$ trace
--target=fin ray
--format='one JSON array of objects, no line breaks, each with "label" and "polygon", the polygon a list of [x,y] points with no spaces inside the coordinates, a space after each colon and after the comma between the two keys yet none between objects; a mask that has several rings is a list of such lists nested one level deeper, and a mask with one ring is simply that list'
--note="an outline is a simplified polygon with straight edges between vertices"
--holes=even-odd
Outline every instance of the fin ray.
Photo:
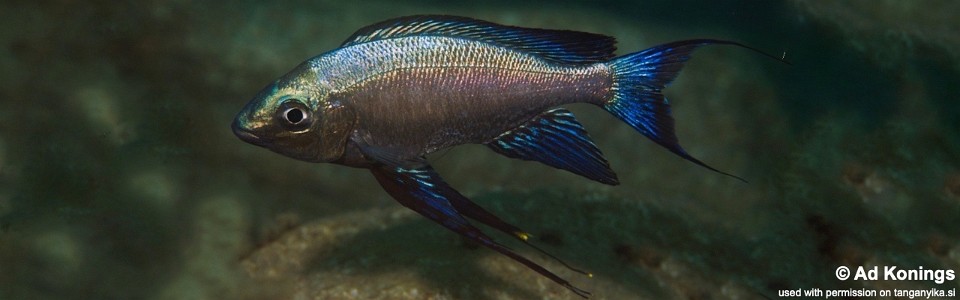
[{"label": "fin ray", "polygon": [[[467,221],[458,210],[462,209],[471,215],[480,216],[479,221],[486,223],[492,218],[510,227],[499,225],[490,225],[498,229],[509,228],[516,229],[478,206],[445,183],[428,164],[417,169],[406,169],[399,167],[380,166],[371,169],[374,176],[383,188],[395,199],[401,204],[433,221],[442,225],[448,229],[484,246],[507,256],[570,290],[583,298],[589,297],[590,293],[574,286],[566,280],[528,259],[516,253],[509,248],[497,242]],[[518,230],[510,234],[522,239]]]},{"label": "fin ray", "polygon": [[419,15],[391,19],[362,28],[356,32],[343,43],[341,47],[383,39],[425,35],[432,35],[467,38],[500,45],[538,55],[548,60],[564,63],[578,64],[602,62],[611,59],[614,55],[616,41],[613,37],[597,34],[574,31],[526,28],[496,24],[491,22],[462,17],[438,15]]},{"label": "fin ray", "polygon": [[400,167],[408,169],[414,169],[428,164],[425,158],[420,156],[410,154],[399,149],[371,145],[365,138],[355,138],[354,140],[363,155],[379,163],[392,167]]},{"label": "fin ray", "polygon": [[674,42],[657,46],[617,58],[609,63],[614,75],[612,91],[614,96],[605,103],[601,104],[607,111],[621,119],[643,135],[682,158],[713,171],[746,182],[743,178],[719,170],[710,166],[687,153],[680,145],[674,130],[674,120],[671,114],[670,105],[660,91],[674,80],[693,51],[701,46],[711,44],[728,44],[746,47],[738,43],[718,40],[701,39]]},{"label": "fin ray", "polygon": [[555,108],[539,115],[517,128],[516,128],[485,144],[496,152],[508,157],[526,160],[537,161],[556,168],[565,170],[605,184],[615,185],[619,183],[616,175],[612,170],[603,155],[590,138],[587,132],[570,111],[562,108]]}]

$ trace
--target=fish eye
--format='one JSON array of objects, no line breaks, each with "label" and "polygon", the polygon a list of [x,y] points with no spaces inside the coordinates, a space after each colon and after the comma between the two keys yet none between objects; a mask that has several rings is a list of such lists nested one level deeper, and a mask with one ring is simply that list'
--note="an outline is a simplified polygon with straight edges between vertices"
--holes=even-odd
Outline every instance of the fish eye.
[{"label": "fish eye", "polygon": [[304,114],[303,113],[299,108],[293,107],[292,108],[288,108],[284,113],[285,120],[292,124],[296,124],[302,122],[304,118]]},{"label": "fish eye", "polygon": [[286,129],[292,131],[301,131],[310,127],[312,123],[311,115],[306,105],[298,99],[288,99],[279,105],[275,118]]}]

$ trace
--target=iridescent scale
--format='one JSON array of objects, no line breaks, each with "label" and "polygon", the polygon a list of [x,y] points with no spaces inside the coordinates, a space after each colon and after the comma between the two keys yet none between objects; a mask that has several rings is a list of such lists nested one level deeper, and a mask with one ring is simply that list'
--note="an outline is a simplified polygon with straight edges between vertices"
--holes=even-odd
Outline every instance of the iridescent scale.
[{"label": "iridescent scale", "polygon": [[574,102],[600,103],[607,98],[612,82],[610,69],[604,64],[563,64],[544,60],[535,55],[484,42],[455,37],[416,36],[380,40],[354,45],[315,58],[310,64],[326,82],[320,83],[331,91],[331,99],[339,99],[355,108],[359,119],[359,130],[374,146],[387,147],[418,156],[463,143],[484,143],[532,118],[551,107]]}]

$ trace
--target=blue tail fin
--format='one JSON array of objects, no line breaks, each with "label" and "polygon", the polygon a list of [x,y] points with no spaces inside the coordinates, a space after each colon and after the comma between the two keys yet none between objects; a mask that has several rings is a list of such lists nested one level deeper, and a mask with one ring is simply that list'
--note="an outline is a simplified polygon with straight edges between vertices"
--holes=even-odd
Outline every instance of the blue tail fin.
[{"label": "blue tail fin", "polygon": [[713,171],[733,177],[745,182],[742,178],[713,168],[688,154],[680,145],[674,131],[674,121],[671,115],[669,104],[660,91],[673,81],[688,59],[691,52],[700,46],[711,44],[729,44],[754,49],[734,42],[717,40],[699,39],[674,42],[661,45],[617,58],[610,62],[614,80],[612,88],[614,96],[602,105],[605,109],[625,122],[645,136],[683,158]]}]

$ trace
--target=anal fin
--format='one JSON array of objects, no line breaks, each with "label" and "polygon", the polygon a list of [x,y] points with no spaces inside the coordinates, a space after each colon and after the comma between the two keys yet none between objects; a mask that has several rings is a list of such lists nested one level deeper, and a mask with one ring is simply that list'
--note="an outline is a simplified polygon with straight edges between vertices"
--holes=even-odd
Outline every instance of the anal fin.
[{"label": "anal fin", "polygon": [[590,138],[586,131],[571,112],[563,108],[555,108],[541,114],[515,129],[508,131],[486,145],[495,151],[508,157],[540,162],[550,166],[568,171],[605,184],[614,185],[620,184],[616,175],[612,170],[601,152]]}]

